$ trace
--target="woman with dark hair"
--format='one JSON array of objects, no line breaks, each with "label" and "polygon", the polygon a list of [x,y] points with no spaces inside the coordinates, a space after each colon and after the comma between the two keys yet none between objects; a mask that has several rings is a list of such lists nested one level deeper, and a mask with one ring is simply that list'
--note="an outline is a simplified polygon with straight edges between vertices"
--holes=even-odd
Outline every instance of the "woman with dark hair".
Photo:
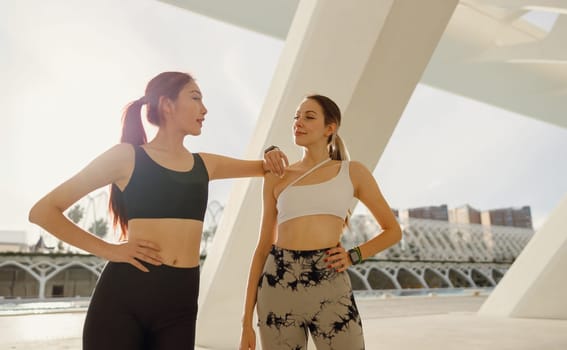
[{"label": "woman with dark hair", "polygon": [[[289,166],[282,177],[265,174],[263,189],[263,212],[260,236],[250,268],[244,311],[240,350],[256,349],[255,333],[252,324],[254,307],[257,306],[258,324],[263,350],[306,349],[308,332],[310,332],[317,349],[339,349],[357,350],[364,349],[362,324],[353,295],[347,268],[397,243],[401,238],[401,229],[370,171],[360,162],[350,161],[346,148],[338,134],[341,118],[340,109],[330,98],[319,95],[310,95],[303,100],[297,109],[293,126],[295,144],[303,148],[303,156],[300,161]],[[339,243],[348,219],[354,198],[358,198],[372,213],[383,230],[380,234],[361,245],[347,251]]]},{"label": "woman with dark hair", "polygon": [[[183,143],[185,136],[200,134],[207,110],[203,104],[201,91],[191,75],[179,72],[164,72],[153,78],[147,85],[144,96],[128,105],[123,116],[123,127],[121,143],[111,148],[90,162],[86,167],[42,198],[30,209],[29,220],[64,241],[109,261],[101,274],[91,300],[84,325],[83,350],[120,349],[194,349],[199,277],[200,242],[208,196],[208,182],[216,179],[261,176],[268,170],[278,175],[282,173],[282,152],[273,152],[269,161],[241,160],[213,154],[188,152]],[[106,185],[111,185],[110,210],[113,215],[115,225],[121,229],[120,243],[107,242],[73,224],[63,214],[65,210],[88,193]],[[158,128],[156,136],[148,143],[141,119],[141,108],[146,107],[147,120]]]}]

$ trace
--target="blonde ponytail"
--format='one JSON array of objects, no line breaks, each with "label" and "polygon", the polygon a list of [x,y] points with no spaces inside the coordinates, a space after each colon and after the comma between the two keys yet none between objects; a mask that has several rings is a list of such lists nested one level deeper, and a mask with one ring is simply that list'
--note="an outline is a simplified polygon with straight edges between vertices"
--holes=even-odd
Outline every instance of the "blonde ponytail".
[{"label": "blonde ponytail", "polygon": [[[330,141],[328,145],[330,158],[334,160],[348,161],[350,160],[350,156],[347,149],[345,144],[342,139],[338,134],[339,133],[334,133],[331,137]],[[352,213],[350,209],[349,209],[345,218],[343,227],[349,227],[350,219]]]},{"label": "blonde ponytail", "polygon": [[331,136],[331,140],[329,144],[329,155],[331,159],[336,160],[350,160],[350,156],[346,147],[342,139],[338,134],[339,133],[335,133]]}]

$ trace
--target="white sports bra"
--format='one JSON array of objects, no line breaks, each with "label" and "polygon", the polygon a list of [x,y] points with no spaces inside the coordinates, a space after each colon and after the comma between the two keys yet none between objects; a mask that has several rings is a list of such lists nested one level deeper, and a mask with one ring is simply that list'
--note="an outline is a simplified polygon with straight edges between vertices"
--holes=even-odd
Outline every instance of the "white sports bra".
[{"label": "white sports bra", "polygon": [[315,184],[292,186],[297,182],[332,159],[327,159],[313,167],[286,186],[279,195],[277,202],[277,220],[279,224],[294,218],[311,215],[319,215],[323,214],[332,215],[345,219],[350,208],[354,197],[354,189],[350,178],[349,169],[349,161],[342,161],[339,173],[334,177],[329,180]]}]

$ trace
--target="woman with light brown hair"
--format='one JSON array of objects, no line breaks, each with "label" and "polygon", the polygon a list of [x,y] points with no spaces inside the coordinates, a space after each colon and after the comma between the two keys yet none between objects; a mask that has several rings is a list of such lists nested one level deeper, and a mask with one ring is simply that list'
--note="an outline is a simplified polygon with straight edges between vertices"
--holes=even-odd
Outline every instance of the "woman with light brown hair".
[{"label": "woman with light brown hair", "polygon": [[[363,329],[347,272],[348,267],[374,255],[401,240],[401,229],[370,171],[361,162],[349,161],[348,153],[338,133],[341,121],[340,109],[330,98],[320,95],[310,95],[303,100],[296,111],[293,132],[295,144],[303,148],[303,159],[287,167],[282,178],[268,174],[264,177],[262,222],[259,240],[251,264],[245,302],[240,350],[256,349],[256,338],[252,323],[254,307],[256,306],[262,348],[271,350],[306,349],[308,332],[312,337],[317,349],[334,349],[357,350],[364,349]],[[359,199],[372,213],[383,230],[379,235],[359,246],[346,251],[339,242],[348,218],[354,198]]]}]

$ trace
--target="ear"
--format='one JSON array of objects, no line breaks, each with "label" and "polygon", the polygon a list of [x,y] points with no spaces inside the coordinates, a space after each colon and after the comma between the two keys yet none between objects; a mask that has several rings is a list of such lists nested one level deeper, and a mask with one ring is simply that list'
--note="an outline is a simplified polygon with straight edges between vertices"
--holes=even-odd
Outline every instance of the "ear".
[{"label": "ear", "polygon": [[159,109],[162,115],[165,116],[171,114],[174,110],[174,106],[173,101],[165,96],[160,96],[159,99]]},{"label": "ear", "polygon": [[327,130],[326,136],[330,136],[336,132],[337,128],[337,124],[335,123],[330,123],[326,126]]}]

